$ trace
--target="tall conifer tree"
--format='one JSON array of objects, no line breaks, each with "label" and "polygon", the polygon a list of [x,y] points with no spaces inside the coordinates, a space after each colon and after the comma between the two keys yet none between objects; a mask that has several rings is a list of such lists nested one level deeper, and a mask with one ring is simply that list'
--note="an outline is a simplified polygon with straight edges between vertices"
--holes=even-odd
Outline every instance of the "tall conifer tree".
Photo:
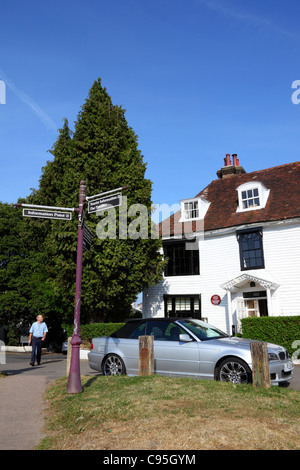
[{"label": "tall conifer tree", "polygon": [[[151,238],[150,232],[151,194],[151,181],[145,178],[146,165],[138,148],[137,137],[125,118],[125,111],[120,107],[112,104],[112,100],[98,78],[91,87],[88,97],[77,116],[73,137],[66,121],[51,152],[54,159],[44,167],[36,197],[37,203],[74,207],[78,207],[79,182],[85,179],[88,197],[123,186],[129,187],[126,193],[128,208],[135,204],[142,204],[148,215],[146,226],[137,227],[143,234],[142,238],[136,233],[136,240],[124,235],[124,227],[120,238],[118,208],[116,212],[116,237],[112,239],[97,239],[96,228],[101,218],[95,215],[87,215],[86,223],[94,233],[94,239],[90,253],[84,252],[81,308],[83,321],[103,321],[125,319],[130,313],[130,306],[142,289],[160,280],[164,264],[159,249],[161,245],[159,240]],[[74,299],[77,229],[76,220],[71,223],[51,221],[45,245],[48,253],[52,282],[56,293],[66,306],[65,311],[70,317]],[[128,225],[134,220],[134,215],[128,218]]]}]

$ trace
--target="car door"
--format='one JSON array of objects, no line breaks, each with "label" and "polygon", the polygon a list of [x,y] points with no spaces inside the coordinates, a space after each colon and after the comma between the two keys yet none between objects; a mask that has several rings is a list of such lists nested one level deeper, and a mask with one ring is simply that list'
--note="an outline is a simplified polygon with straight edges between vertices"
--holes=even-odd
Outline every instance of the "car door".
[{"label": "car door", "polygon": [[138,375],[139,363],[139,336],[145,335],[146,322],[142,322],[137,327],[130,335],[128,338],[122,338],[120,342],[120,346],[119,347],[122,352],[122,357],[125,363],[126,371],[128,375]]},{"label": "car door", "polygon": [[188,376],[195,376],[199,375],[199,353],[198,342],[194,340],[188,342],[179,340],[179,334],[186,334],[186,331],[175,323],[165,321],[163,322],[153,320],[147,322],[146,335],[154,335],[154,372],[161,375]]}]

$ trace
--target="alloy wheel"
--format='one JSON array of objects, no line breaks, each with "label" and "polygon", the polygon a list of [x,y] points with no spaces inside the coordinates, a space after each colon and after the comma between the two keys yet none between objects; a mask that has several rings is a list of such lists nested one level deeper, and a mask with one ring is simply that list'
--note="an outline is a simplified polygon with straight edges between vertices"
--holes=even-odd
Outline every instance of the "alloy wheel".
[{"label": "alloy wheel", "polygon": [[236,360],[231,360],[229,361],[223,362],[220,368],[219,377],[220,381],[230,382],[236,384],[249,384],[249,374],[244,365],[240,361]]},{"label": "alloy wheel", "polygon": [[124,364],[122,360],[118,356],[114,355],[109,355],[105,360],[103,366],[103,371],[104,375],[109,376],[121,375],[124,374]]}]

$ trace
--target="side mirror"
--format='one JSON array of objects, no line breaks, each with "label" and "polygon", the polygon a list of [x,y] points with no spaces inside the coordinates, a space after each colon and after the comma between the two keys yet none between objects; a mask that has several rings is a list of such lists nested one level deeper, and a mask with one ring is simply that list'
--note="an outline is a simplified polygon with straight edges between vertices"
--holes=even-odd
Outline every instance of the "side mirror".
[{"label": "side mirror", "polygon": [[193,341],[191,337],[187,334],[180,334],[179,337],[179,341],[184,342],[189,342]]}]

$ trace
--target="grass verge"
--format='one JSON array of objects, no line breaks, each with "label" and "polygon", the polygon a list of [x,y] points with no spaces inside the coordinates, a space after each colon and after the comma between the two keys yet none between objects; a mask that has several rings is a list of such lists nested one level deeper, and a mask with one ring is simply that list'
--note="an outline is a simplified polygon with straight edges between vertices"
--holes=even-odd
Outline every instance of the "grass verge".
[{"label": "grass verge", "polygon": [[229,383],[172,378],[153,375],[149,377],[106,377],[102,376],[82,377],[83,392],[75,395],[66,395],[66,378],[60,379],[48,389],[46,396],[48,407],[46,413],[46,436],[38,446],[38,450],[163,450],[238,449],[293,450],[300,449],[299,441],[300,421],[300,395],[298,391],[274,387],[270,389],[256,389],[249,385],[233,385]]}]

